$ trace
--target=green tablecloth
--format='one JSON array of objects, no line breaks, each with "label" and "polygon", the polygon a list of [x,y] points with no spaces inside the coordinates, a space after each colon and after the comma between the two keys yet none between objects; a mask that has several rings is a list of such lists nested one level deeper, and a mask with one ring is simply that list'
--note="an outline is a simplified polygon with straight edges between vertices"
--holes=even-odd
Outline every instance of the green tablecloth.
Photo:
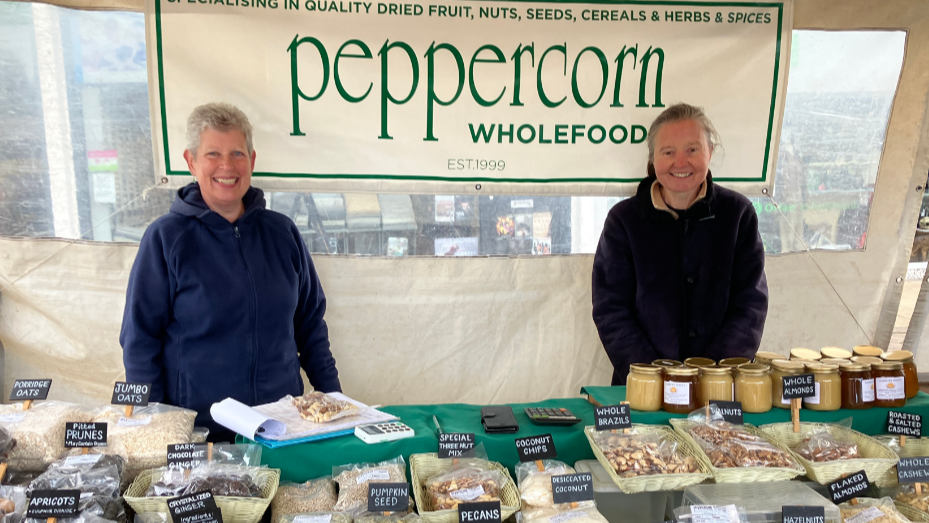
[{"label": "green tablecloth", "polygon": [[[917,396],[907,401],[907,406],[893,409],[883,408],[875,408],[860,410],[841,410],[829,412],[820,412],[801,408],[800,420],[812,422],[835,422],[851,417],[853,421],[853,429],[868,435],[885,434],[888,412],[892,410],[920,414],[925,418],[929,413],[929,394],[920,391]],[[587,394],[590,399],[601,405],[613,405],[625,400],[625,386],[607,387],[598,387],[588,386],[581,389],[581,394]],[[791,421],[789,409],[773,408],[770,412],[758,414],[744,414],[744,421],[757,426],[767,424]],[[672,414],[662,411],[648,412],[632,410],[632,419],[634,423],[655,424],[667,424],[669,419],[687,417],[683,415]]]},{"label": "green tablecloth", "polygon": [[[511,404],[521,429],[515,434],[489,435],[484,433],[480,420],[480,405],[452,404],[382,407],[381,410],[397,416],[415,431],[415,436],[398,441],[375,444],[367,444],[352,435],[274,449],[262,448],[262,463],[282,471],[281,479],[300,482],[330,474],[334,466],[353,463],[382,461],[402,455],[407,462],[410,454],[437,451],[438,443],[432,416],[437,417],[445,432],[475,432],[477,443],[483,443],[490,459],[508,467],[515,478],[514,467],[518,462],[514,438],[552,433],[559,459],[572,465],[579,459],[595,459],[582,428],[594,422],[593,405],[584,399],[567,399],[553,399],[535,403]],[[853,429],[871,435],[884,433],[888,409],[874,408],[868,410],[827,412],[801,411],[801,421],[837,421],[853,416]],[[581,423],[569,427],[539,426],[532,424],[522,409],[527,407],[565,407],[582,419]],[[625,399],[625,387],[585,387],[580,391],[601,405],[617,404]],[[774,409],[765,414],[745,414],[745,421],[756,425],[790,421],[789,410]],[[684,417],[663,412],[648,412],[632,411],[632,419],[634,423],[665,424],[671,417]],[[898,410],[929,416],[929,395],[922,393]]]}]

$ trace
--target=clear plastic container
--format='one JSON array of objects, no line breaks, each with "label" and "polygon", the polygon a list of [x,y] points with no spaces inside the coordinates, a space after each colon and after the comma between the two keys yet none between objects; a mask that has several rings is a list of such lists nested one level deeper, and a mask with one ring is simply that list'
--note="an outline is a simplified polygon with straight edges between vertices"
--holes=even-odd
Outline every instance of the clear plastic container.
[{"label": "clear plastic container", "polygon": [[797,481],[782,481],[780,482],[750,483],[726,483],[694,485],[686,488],[683,495],[682,507],[697,505],[737,505],[741,518],[751,523],[781,523],[781,508],[785,505],[823,506],[826,523],[840,523],[840,512],[837,506],[805,484]]}]

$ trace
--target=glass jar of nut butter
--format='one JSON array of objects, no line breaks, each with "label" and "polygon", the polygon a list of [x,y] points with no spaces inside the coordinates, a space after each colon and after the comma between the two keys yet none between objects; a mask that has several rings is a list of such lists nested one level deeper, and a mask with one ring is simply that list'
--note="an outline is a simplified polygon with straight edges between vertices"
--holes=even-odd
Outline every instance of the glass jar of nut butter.
[{"label": "glass jar of nut butter", "polygon": [[663,383],[662,368],[651,364],[634,363],[630,365],[630,371],[627,376],[626,387],[626,399],[629,403],[631,409],[642,411],[657,411],[662,407]]},{"label": "glass jar of nut butter", "polygon": [[665,367],[663,371],[664,375],[662,409],[667,412],[679,414],[688,414],[698,407],[696,397],[699,384],[698,368],[680,366],[678,367]]},{"label": "glass jar of nut butter", "polygon": [[853,356],[852,352],[842,348],[838,347],[823,347],[820,351],[823,359],[827,358],[849,360]]},{"label": "glass jar of nut butter", "polygon": [[699,392],[697,398],[698,406],[705,405],[707,401],[733,401],[733,380],[730,367],[712,366],[700,367],[699,386]]},{"label": "glass jar of nut butter", "polygon": [[790,360],[811,361],[819,361],[822,357],[819,351],[814,350],[806,348],[793,348],[790,352]]},{"label": "glass jar of nut butter", "polygon": [[903,364],[903,370],[905,379],[906,397],[908,399],[915,397],[919,391],[919,380],[916,366],[914,362],[914,357],[912,352],[904,350],[885,353],[882,358],[886,361],[898,361]]},{"label": "glass jar of nut butter", "polygon": [[763,364],[748,363],[738,366],[738,374],[735,380],[735,400],[742,403],[743,412],[752,413],[761,413],[769,411],[772,406],[771,396],[772,392],[772,380],[770,374],[770,367]]},{"label": "glass jar of nut butter", "polygon": [[777,360],[772,362],[772,371],[771,375],[772,383],[772,405],[777,408],[788,409],[791,407],[791,401],[783,399],[783,383],[782,378],[786,376],[791,376],[803,374],[805,370],[804,362],[793,360]]},{"label": "glass jar of nut butter", "polygon": [[839,366],[834,364],[812,363],[806,364],[806,371],[814,373],[815,395],[812,397],[803,398],[803,406],[811,410],[820,411],[834,411],[841,408],[842,394],[841,380],[839,374]]},{"label": "glass jar of nut butter", "polygon": [[880,363],[873,363],[871,366],[871,374],[874,380],[875,395],[874,406],[890,408],[904,406],[906,402],[905,375],[903,371],[903,365],[898,361],[883,361]]},{"label": "glass jar of nut butter", "polygon": [[716,364],[715,360],[709,358],[699,357],[692,357],[684,360],[683,364],[686,366],[698,368],[707,366],[711,366]]},{"label": "glass jar of nut butter", "polygon": [[765,364],[770,366],[771,362],[775,360],[786,360],[789,358],[787,356],[778,353],[765,351],[760,351],[755,354],[753,362],[758,363]]}]

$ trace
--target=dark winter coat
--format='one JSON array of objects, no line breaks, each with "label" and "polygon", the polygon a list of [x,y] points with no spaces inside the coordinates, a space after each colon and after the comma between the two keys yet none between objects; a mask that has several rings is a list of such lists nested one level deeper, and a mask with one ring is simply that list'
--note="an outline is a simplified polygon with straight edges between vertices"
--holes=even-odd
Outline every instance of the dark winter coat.
[{"label": "dark winter coat", "polygon": [[659,358],[682,360],[691,357],[723,358],[754,355],[760,343],[768,305],[767,285],[764,270],[764,250],[758,230],[758,218],[749,200],[740,194],[714,184],[708,174],[705,195],[684,212],[656,209],[652,199],[653,175],[639,183],[636,195],[615,205],[608,214],[594,260],[592,279],[593,318],[605,349],[614,367],[613,385],[625,384],[630,363],[647,363]]},{"label": "dark winter coat", "polygon": [[228,433],[212,422],[209,412],[210,405],[229,396],[251,406],[276,401],[286,395],[302,395],[301,366],[316,389],[326,392],[341,390],[324,317],[327,303],[311,258],[295,224],[283,215],[266,209],[262,190],[251,187],[243,198],[245,213],[233,224],[207,207],[195,182],[180,189],[169,213],[152,223],[144,233],[129,279],[120,341],[123,348],[127,381],[152,384],[151,400],[197,410],[197,424],[209,426],[213,432]]}]

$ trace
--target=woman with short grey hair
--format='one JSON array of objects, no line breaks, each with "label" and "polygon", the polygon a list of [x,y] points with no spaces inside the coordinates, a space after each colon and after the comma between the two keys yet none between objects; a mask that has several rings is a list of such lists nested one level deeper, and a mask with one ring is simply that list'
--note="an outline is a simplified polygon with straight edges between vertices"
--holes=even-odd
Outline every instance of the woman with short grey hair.
[{"label": "woman with short grey hair", "polygon": [[266,209],[262,190],[249,185],[257,156],[252,144],[252,127],[246,115],[232,104],[214,103],[196,107],[189,117],[185,160],[196,181],[180,189],[169,213],[157,220],[145,231],[130,276],[120,339],[128,382],[152,383],[150,400],[168,403],[197,411],[197,424],[210,427],[210,441],[229,440],[234,434],[213,422],[208,412],[212,404],[230,396],[250,406],[277,401],[287,395],[299,396],[303,393],[302,368],[317,391],[330,392],[342,390],[330,348],[325,320],[326,300],[309,252],[296,226],[288,217]]}]

